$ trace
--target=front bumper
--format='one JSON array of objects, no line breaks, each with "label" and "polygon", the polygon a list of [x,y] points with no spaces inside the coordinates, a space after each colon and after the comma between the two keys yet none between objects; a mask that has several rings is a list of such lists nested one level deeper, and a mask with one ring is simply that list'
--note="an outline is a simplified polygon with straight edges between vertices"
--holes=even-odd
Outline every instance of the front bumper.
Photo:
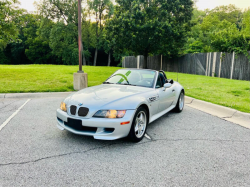
[{"label": "front bumper", "polygon": [[[129,133],[130,129],[133,119],[135,111],[136,110],[127,110],[125,116],[122,118],[113,119],[103,118],[86,118],[74,117],[69,115],[65,112],[59,109],[57,109],[57,127],[62,130],[66,129],[67,130],[73,133],[81,135],[93,136],[95,139],[110,140],[114,140],[119,138],[126,137]],[[66,125],[68,121],[68,118],[81,120],[82,122],[82,126],[87,127],[92,127],[92,129],[97,129],[95,130],[88,130],[88,128],[85,129],[87,130],[77,130],[70,127]],[[129,124],[121,125],[121,122],[126,122],[129,121],[131,122]],[[111,131],[106,129],[114,129]]]}]

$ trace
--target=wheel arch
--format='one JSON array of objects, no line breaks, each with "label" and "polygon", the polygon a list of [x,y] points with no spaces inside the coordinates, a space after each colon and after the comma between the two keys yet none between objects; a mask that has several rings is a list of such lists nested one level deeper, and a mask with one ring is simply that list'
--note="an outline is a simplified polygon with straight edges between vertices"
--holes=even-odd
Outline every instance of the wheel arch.
[{"label": "wheel arch", "polygon": [[140,105],[139,104],[138,108],[141,107],[145,108],[147,112],[147,118],[149,124],[150,113],[149,106],[148,108],[147,104],[144,103]]},{"label": "wheel arch", "polygon": [[178,101],[179,97],[179,96],[181,93],[182,92],[183,92],[185,96],[185,91],[183,86],[182,86],[177,82],[174,83],[175,87],[175,90],[176,92],[174,100],[173,105],[176,105]]}]

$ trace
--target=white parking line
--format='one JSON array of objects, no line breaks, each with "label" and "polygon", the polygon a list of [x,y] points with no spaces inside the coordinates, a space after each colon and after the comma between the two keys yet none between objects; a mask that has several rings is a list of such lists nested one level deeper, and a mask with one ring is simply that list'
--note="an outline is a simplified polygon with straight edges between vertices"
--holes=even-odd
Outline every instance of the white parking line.
[{"label": "white parking line", "polygon": [[150,140],[151,140],[151,137],[145,133],[145,137]]},{"label": "white parking line", "polygon": [[31,99],[28,99],[25,103],[16,110],[4,123],[0,125],[0,131],[4,128],[15,115],[28,103]]}]

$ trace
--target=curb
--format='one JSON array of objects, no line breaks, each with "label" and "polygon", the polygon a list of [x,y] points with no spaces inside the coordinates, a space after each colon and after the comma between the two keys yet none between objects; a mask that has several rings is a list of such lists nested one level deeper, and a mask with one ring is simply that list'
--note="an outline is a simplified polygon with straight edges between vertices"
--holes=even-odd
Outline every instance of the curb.
[{"label": "curb", "polygon": [[52,97],[65,97],[69,95],[74,92],[46,92],[44,93],[14,93],[0,94],[0,98],[35,98]]},{"label": "curb", "polygon": [[250,114],[242,112],[241,112],[237,110],[222,106],[211,103],[204,101],[185,96],[185,104],[187,104],[187,106],[191,107],[204,112],[231,122],[235,123],[244,127],[250,129]]}]

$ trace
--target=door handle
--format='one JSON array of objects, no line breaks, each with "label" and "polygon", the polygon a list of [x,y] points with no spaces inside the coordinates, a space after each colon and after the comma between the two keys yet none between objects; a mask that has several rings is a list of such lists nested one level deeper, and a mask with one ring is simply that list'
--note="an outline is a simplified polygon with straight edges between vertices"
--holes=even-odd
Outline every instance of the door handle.
[{"label": "door handle", "polygon": [[174,88],[172,91],[173,92],[175,92]]}]

